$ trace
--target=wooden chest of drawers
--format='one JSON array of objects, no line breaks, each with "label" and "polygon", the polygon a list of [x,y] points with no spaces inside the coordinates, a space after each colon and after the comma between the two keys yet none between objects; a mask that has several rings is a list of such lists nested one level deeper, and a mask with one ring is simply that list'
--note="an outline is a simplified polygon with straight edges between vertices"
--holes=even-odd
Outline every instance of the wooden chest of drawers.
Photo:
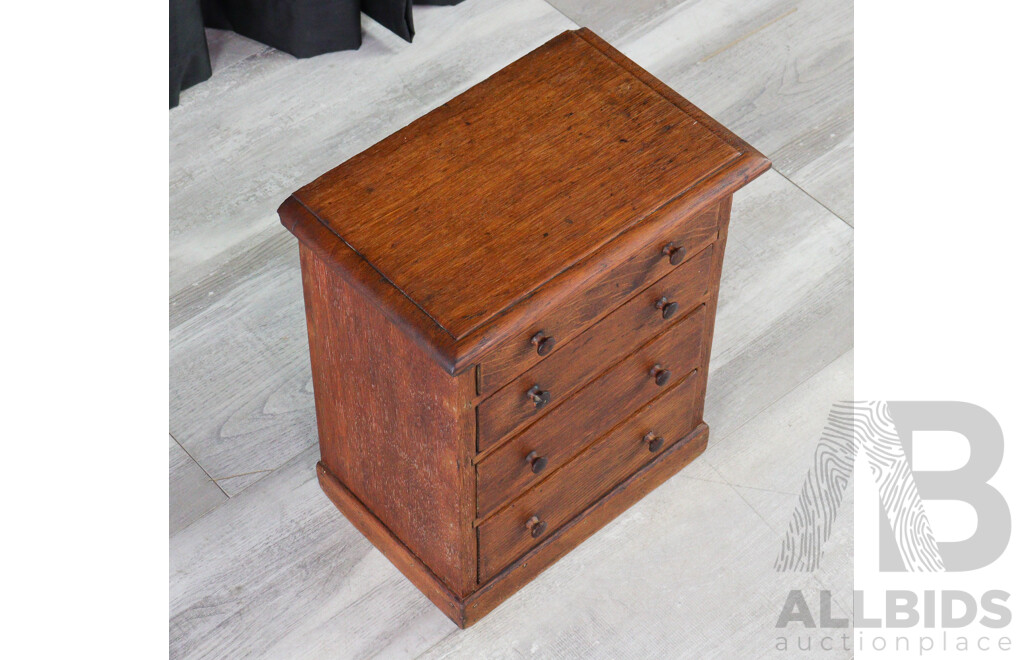
[{"label": "wooden chest of drawers", "polygon": [[323,490],[355,526],[460,627],[473,623],[566,553],[696,457],[706,446],[709,431],[702,419],[716,303],[733,192],[771,166],[762,155],[586,29],[563,34],[293,194],[279,209],[282,222],[299,240],[321,456],[317,470]]}]

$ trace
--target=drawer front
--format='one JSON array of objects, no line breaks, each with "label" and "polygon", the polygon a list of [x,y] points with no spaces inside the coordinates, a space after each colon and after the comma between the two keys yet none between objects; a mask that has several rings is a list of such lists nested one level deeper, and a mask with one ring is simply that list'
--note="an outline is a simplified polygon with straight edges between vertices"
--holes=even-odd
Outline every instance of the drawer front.
[{"label": "drawer front", "polygon": [[[533,483],[553,472],[608,429],[683,378],[700,364],[706,306],[702,306],[667,331],[603,374],[573,397],[486,457],[478,465],[477,516],[483,516]],[[659,378],[651,373],[656,364],[668,372]]]},{"label": "drawer front", "polygon": [[[478,390],[480,394],[490,393],[547,356],[552,356],[572,338],[605,313],[674,269],[678,264],[696,254],[717,239],[719,204],[713,206],[668,228],[629,259],[598,278],[569,300],[552,310],[534,327],[499,344],[481,359],[478,369]],[[678,250],[669,254],[664,253],[670,242]]]},{"label": "drawer front", "polygon": [[709,247],[649,287],[556,352],[498,391],[478,406],[478,448],[484,450],[517,429],[551,411],[607,367],[623,358],[636,346],[680,320],[692,309],[706,299],[715,246]]},{"label": "drawer front", "polygon": [[481,581],[486,581],[523,554],[546,539],[590,505],[694,429],[700,421],[697,417],[696,397],[699,389],[700,373],[694,370],[681,383],[642,409],[571,462],[480,525],[478,529]]}]

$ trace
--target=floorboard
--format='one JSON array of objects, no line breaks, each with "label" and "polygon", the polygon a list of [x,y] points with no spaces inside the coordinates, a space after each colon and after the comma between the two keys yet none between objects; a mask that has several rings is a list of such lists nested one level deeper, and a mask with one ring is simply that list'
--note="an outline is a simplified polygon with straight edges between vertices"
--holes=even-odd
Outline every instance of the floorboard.
[{"label": "floorboard", "polygon": [[[172,658],[553,657],[678,657],[759,657],[773,655],[778,612],[790,588],[839,591],[839,608],[849,613],[852,576],[852,516],[842,513],[820,569],[814,574],[777,574],[772,566],[829,404],[852,391],[853,219],[852,3],[833,0],[586,0],[513,0],[468,0],[455,7],[415,7],[417,38],[411,46],[365,18],[363,49],[300,61],[229,32],[209,31],[214,78],[183,93],[180,107],[170,112],[171,274],[171,474],[170,649]],[[708,452],[468,631],[459,631],[344,519],[318,488],[314,470],[318,450],[295,240],[280,227],[274,210],[288,193],[567,28],[574,21],[593,29],[771,157],[776,168],[737,194],[727,250],[705,416],[712,430]]]},{"label": "floorboard", "polygon": [[227,495],[172,437],[169,437],[169,534],[173,535],[217,506],[227,499]]},{"label": "floorboard", "polygon": [[365,42],[361,50],[299,60],[272,49],[255,49],[250,41],[236,46],[219,45],[222,52],[249,53],[226,64],[212,79],[183,94],[180,107],[171,112],[171,433],[228,494],[233,496],[317,441],[296,245],[276,216],[276,207],[294,190],[564,30],[576,27],[541,0],[474,0],[455,7],[416,7],[417,38],[411,46],[369,20],[365,20]]},{"label": "floorboard", "polygon": [[171,292],[176,293],[199,282],[252,245],[255,237],[277,223],[276,208],[292,191],[383,138],[562,31],[576,26],[542,0],[474,0],[452,7],[416,7],[417,36],[410,45],[368,18],[363,20],[364,42],[360,49],[300,60],[273,49],[260,50],[216,72],[210,80],[183,92],[180,105],[170,112]]},{"label": "floorboard", "polygon": [[853,230],[775,171],[770,171],[741,191],[735,198],[726,252],[712,354],[705,418],[711,429],[711,445],[853,347]]},{"label": "floorboard", "polygon": [[627,3],[610,0],[550,0],[566,15],[598,32],[617,47],[774,160],[775,168],[849,224],[853,225],[853,3],[849,0],[645,0]]}]

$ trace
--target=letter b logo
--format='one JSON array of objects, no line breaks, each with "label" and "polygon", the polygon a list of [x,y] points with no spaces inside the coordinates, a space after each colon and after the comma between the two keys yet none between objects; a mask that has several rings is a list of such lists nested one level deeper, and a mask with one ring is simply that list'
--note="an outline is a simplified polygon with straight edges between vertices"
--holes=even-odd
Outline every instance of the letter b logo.
[{"label": "letter b logo", "polygon": [[[1001,556],[1008,544],[1011,527],[1010,511],[1004,497],[987,482],[996,472],[1002,460],[1004,445],[1003,435],[997,420],[980,406],[962,402],[888,401],[888,409],[900,440],[908,467],[913,466],[913,433],[917,431],[948,431],[958,433],[966,439],[970,447],[970,457],[965,465],[954,471],[913,471],[911,476],[921,500],[955,500],[967,503],[976,511],[977,529],[972,537],[958,542],[935,542],[945,571],[970,571],[989,565]],[[897,534],[911,534],[916,532],[914,520],[895,525],[882,515],[880,531],[880,569],[884,571],[907,571],[898,546]]]}]

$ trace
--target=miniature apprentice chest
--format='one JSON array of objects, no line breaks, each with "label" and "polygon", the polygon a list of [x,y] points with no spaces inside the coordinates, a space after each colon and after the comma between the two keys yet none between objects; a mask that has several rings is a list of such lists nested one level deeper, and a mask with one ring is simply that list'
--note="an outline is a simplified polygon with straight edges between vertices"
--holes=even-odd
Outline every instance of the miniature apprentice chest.
[{"label": "miniature apprentice chest", "polygon": [[294,193],[279,209],[282,222],[299,240],[321,459],[316,468],[322,488],[345,516],[457,625],[467,627],[696,457],[707,446],[708,428],[703,420],[707,372],[732,194],[771,165],[762,155],[586,29],[563,34]]}]

